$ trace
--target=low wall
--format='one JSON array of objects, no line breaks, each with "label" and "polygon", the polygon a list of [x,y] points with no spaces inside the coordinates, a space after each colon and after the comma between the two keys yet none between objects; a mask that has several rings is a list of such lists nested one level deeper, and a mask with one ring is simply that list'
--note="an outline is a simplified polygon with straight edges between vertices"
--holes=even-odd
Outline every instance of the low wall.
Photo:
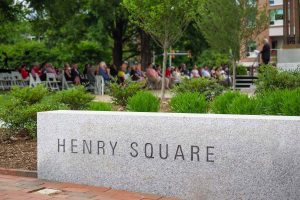
[{"label": "low wall", "polygon": [[277,67],[283,70],[296,70],[296,69],[300,70],[300,49],[279,49],[277,55],[278,56]]},{"label": "low wall", "polygon": [[137,192],[143,192],[177,197],[188,200],[213,199],[300,199],[300,117],[243,116],[225,115],[207,115],[148,113],[108,112],[53,111],[53,112],[38,113],[38,178],[54,181],[67,182],[109,187]]}]

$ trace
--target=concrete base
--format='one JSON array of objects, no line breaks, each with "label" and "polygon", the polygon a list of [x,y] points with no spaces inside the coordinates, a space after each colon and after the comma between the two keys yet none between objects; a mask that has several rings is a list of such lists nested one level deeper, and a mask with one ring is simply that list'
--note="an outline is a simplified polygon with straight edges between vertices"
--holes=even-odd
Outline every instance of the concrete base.
[{"label": "concrete base", "polygon": [[278,58],[277,67],[283,70],[293,70],[300,69],[300,48],[298,49],[279,49],[278,52]]}]

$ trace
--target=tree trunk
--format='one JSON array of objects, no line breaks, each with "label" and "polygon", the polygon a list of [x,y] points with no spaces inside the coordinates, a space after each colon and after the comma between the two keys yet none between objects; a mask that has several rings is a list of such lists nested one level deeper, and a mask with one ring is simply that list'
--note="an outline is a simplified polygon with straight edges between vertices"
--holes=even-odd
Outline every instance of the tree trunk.
[{"label": "tree trunk", "polygon": [[113,54],[113,64],[117,66],[118,67],[120,67],[122,64],[123,51],[123,47],[122,34],[114,34],[114,39],[113,37],[114,41]]},{"label": "tree trunk", "polygon": [[162,81],[161,96],[161,100],[163,101],[165,97],[165,82],[166,84],[165,77],[166,71],[167,59],[168,55],[167,54],[168,48],[166,47],[164,47],[163,63],[162,76]]},{"label": "tree trunk", "polygon": [[149,35],[142,30],[140,31],[141,43],[141,64],[144,70],[146,69],[149,63],[151,63],[152,59],[152,55],[150,47],[150,39],[151,39]]},{"label": "tree trunk", "polygon": [[123,60],[123,42],[124,32],[126,25],[126,20],[125,22],[122,18],[118,18],[117,20],[116,18],[116,25],[112,31],[112,36],[114,41],[113,54],[113,64],[114,64],[118,67],[120,67],[122,64]]}]

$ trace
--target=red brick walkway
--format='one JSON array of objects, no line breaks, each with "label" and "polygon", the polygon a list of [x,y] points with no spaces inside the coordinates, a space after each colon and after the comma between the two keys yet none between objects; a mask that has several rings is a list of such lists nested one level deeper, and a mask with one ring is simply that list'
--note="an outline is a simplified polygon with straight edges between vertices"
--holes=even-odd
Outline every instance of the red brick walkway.
[{"label": "red brick walkway", "polygon": [[[110,188],[99,187],[95,187],[73,184],[62,183],[42,181],[34,178],[19,177],[15,176],[0,175],[0,200],[61,200],[101,200],[177,200],[174,198],[167,198],[157,195],[127,192],[128,191],[114,190]],[[54,189],[62,191],[56,194],[48,195],[41,194],[38,192],[44,189]]]}]

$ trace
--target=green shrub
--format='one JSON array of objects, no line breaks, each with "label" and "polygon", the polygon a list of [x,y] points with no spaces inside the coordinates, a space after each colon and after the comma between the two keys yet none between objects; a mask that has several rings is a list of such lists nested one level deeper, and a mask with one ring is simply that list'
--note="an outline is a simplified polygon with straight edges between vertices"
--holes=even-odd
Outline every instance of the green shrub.
[{"label": "green shrub", "polygon": [[[247,68],[246,67],[242,65],[238,65],[236,69],[237,76],[238,75],[247,75],[248,73]],[[230,72],[232,76],[233,74],[233,68],[234,67],[230,66]]]},{"label": "green shrub", "polygon": [[38,85],[38,86],[33,88],[27,87],[22,88],[18,87],[13,87],[11,91],[11,96],[16,99],[22,103],[30,105],[32,105],[41,101],[44,97],[48,95],[48,90],[42,85]]},{"label": "green shrub", "polygon": [[220,85],[217,81],[213,79],[200,78],[198,79],[183,79],[181,84],[178,84],[180,85],[174,87],[173,91],[177,96],[177,94],[186,93],[188,92],[193,93],[197,92],[203,94],[206,98],[206,100],[210,101],[214,99],[217,96],[223,93],[224,89],[224,87]]},{"label": "green shrub", "polygon": [[257,95],[257,100],[261,103],[262,107],[261,106],[262,112],[263,114],[268,115],[282,115],[281,109],[283,105],[284,97],[284,91],[278,90],[276,91],[266,91]]},{"label": "green shrub", "polygon": [[146,91],[140,91],[128,99],[127,109],[128,111],[141,112],[158,112],[160,107],[160,100],[150,92]]},{"label": "green shrub", "polygon": [[282,111],[283,115],[290,116],[300,116],[300,88],[298,88],[292,91],[289,91],[287,90],[282,108]]},{"label": "green shrub", "polygon": [[228,113],[233,114],[238,114],[253,115],[257,115],[262,114],[262,112],[261,107],[259,103],[256,99],[252,97],[248,97],[248,95],[246,95],[242,94],[242,95],[235,97],[232,102],[228,107]]},{"label": "green shrub", "polygon": [[233,114],[266,115],[275,115],[296,116],[300,116],[300,88],[292,90],[281,90],[267,91],[260,93],[254,97],[249,97],[244,94],[229,92],[224,94],[218,97],[212,102],[211,107],[213,113],[222,114]]},{"label": "green shrub", "polygon": [[6,104],[11,101],[12,98],[11,95],[0,95],[0,110],[5,108]]},{"label": "green shrub", "polygon": [[21,132],[29,134],[31,137],[36,138],[37,112],[41,112],[55,110],[60,110],[62,109],[66,110],[70,109],[70,108],[74,110],[87,108],[89,103],[95,98],[91,94],[87,93],[84,87],[78,87],[68,90],[58,92],[53,95],[50,95],[47,89],[44,86],[40,85],[34,88],[25,87],[23,88],[14,87],[8,95],[10,100],[0,109],[0,120],[4,122],[4,126],[9,130],[11,135],[17,134]]},{"label": "green shrub", "polygon": [[267,91],[258,95],[257,100],[259,101],[262,108],[262,113],[268,115],[277,115],[296,116],[300,116],[300,88],[293,90],[283,90]]},{"label": "green shrub", "polygon": [[171,109],[173,112],[182,113],[206,113],[207,111],[207,104],[205,96],[196,92],[192,93],[193,92],[186,92],[188,93],[183,93],[179,94],[172,98],[170,103]]},{"label": "green shrub", "polygon": [[227,92],[219,96],[212,102],[211,107],[212,112],[218,114],[230,114],[229,110],[229,106],[230,106],[234,99],[241,96],[241,93],[237,92]]},{"label": "green shrub", "polygon": [[112,96],[112,100],[114,104],[120,105],[125,107],[127,104],[129,98],[133,96],[138,92],[142,90],[143,87],[142,83],[134,82],[126,82],[123,84],[111,83],[109,87],[110,89],[110,95]]},{"label": "green shrub", "polygon": [[280,71],[274,67],[272,66],[260,66],[259,71],[258,80],[256,81],[257,91],[260,92],[264,92],[269,90],[284,89],[294,89],[298,87],[300,87],[300,72],[299,70],[291,71]]},{"label": "green shrub", "polygon": [[10,135],[14,135],[21,132],[26,133],[35,139],[36,135],[37,117],[37,112],[41,112],[46,111],[64,109],[69,109],[64,105],[54,101],[44,101],[44,99],[48,93],[43,86],[40,86],[35,88],[13,88],[11,92],[8,94],[11,98],[0,111],[0,120],[4,122],[4,126],[8,129]]},{"label": "green shrub", "polygon": [[91,102],[90,104],[89,102],[89,107],[88,109],[92,111],[112,111],[112,107],[111,103],[99,102]]},{"label": "green shrub", "polygon": [[77,86],[79,87],[70,88],[72,89],[60,91],[55,94],[54,98],[57,102],[62,103],[66,105],[72,110],[82,110],[88,108],[88,104],[94,99],[94,96],[87,92],[85,88],[82,86]]},{"label": "green shrub", "polygon": [[57,104],[53,103],[53,104],[38,103],[33,105],[25,106],[19,103],[14,102],[10,104],[9,103],[6,108],[0,115],[1,120],[3,121],[5,125],[4,126],[9,129],[11,135],[17,134],[21,132],[29,134],[32,138],[36,138],[37,117],[37,113],[40,112],[55,110],[67,109],[67,107],[61,104]]}]

